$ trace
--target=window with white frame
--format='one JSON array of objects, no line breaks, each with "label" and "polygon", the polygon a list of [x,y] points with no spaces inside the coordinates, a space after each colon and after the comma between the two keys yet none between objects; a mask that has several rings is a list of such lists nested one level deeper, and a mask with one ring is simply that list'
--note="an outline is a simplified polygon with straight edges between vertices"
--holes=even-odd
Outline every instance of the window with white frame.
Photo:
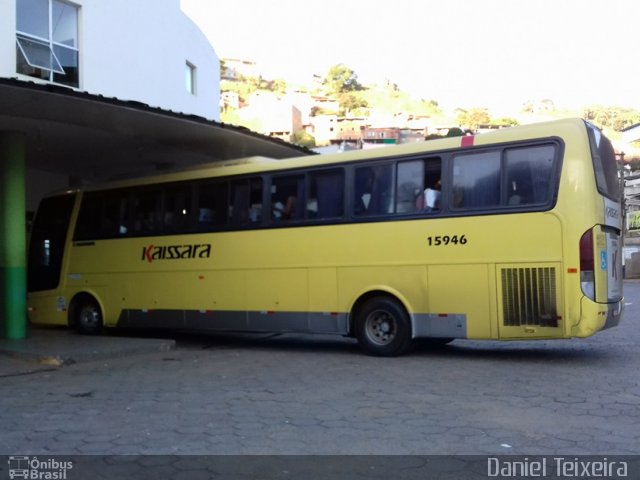
[{"label": "window with white frame", "polygon": [[196,95],[196,67],[191,63],[187,61],[185,64],[185,86],[188,93]]},{"label": "window with white frame", "polygon": [[79,87],[78,7],[72,4],[58,0],[16,0],[16,69],[18,73],[57,83],[75,87]]}]

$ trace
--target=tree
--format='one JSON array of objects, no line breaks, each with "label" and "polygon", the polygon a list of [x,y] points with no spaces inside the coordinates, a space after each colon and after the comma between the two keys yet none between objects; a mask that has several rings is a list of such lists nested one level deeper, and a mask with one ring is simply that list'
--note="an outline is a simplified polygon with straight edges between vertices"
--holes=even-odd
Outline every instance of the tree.
[{"label": "tree", "polygon": [[340,95],[339,100],[340,109],[339,114],[345,116],[350,113],[354,113],[359,110],[364,109],[368,107],[367,101],[353,93],[344,93]]},{"label": "tree", "polygon": [[275,79],[268,82],[268,90],[278,94],[282,94],[286,93],[287,89],[287,85],[285,80],[283,79]]},{"label": "tree", "polygon": [[490,123],[491,125],[504,126],[515,126],[519,125],[519,123],[517,119],[509,117],[503,117],[496,119],[492,119]]},{"label": "tree", "polygon": [[330,68],[323,82],[331,94],[338,95],[342,93],[356,91],[364,89],[358,81],[357,75],[354,71],[343,64],[338,64],[331,67]]},{"label": "tree", "polygon": [[491,119],[489,115],[487,110],[483,108],[476,108],[468,110],[460,110],[457,117],[459,125],[465,126],[473,130],[477,130],[480,125],[485,125],[490,123]]},{"label": "tree", "polygon": [[445,136],[446,137],[454,137],[465,136],[465,133],[461,128],[455,127],[449,129]]},{"label": "tree", "polygon": [[627,127],[640,123],[640,112],[630,109],[615,107],[590,106],[584,109],[583,114],[583,118],[595,124],[599,127],[605,129],[610,129],[614,131],[620,131]]},{"label": "tree", "polygon": [[293,139],[292,139],[295,144],[311,148],[316,146],[316,142],[315,138],[310,134],[304,130],[299,130],[293,133]]},{"label": "tree", "polygon": [[220,84],[220,88],[221,92],[234,92],[238,94],[242,103],[255,91],[255,86],[247,82],[243,81],[236,81],[222,80]]}]

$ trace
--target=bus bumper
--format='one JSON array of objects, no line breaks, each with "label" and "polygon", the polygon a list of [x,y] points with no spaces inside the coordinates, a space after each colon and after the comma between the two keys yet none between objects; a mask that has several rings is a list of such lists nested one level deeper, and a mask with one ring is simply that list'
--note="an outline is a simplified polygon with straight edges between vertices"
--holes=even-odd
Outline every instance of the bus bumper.
[{"label": "bus bumper", "polygon": [[41,294],[29,294],[27,301],[28,320],[35,325],[68,325],[68,319],[67,306],[65,298],[59,295]]},{"label": "bus bumper", "polygon": [[588,337],[599,331],[617,326],[622,318],[623,310],[624,298],[617,302],[607,303],[603,304],[594,302],[586,297],[583,297],[581,301],[581,319],[578,325],[573,327],[572,332],[572,337]]}]

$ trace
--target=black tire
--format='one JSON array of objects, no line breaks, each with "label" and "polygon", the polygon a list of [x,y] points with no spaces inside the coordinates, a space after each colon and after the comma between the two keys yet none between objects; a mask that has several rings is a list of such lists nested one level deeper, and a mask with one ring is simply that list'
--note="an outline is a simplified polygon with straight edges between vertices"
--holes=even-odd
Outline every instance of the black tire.
[{"label": "black tire", "polygon": [[78,333],[89,335],[96,335],[100,333],[103,327],[103,319],[101,310],[96,300],[88,296],[84,296],[77,299],[72,312],[73,316],[73,326]]},{"label": "black tire", "polygon": [[358,308],[355,318],[355,333],[361,348],[368,354],[376,356],[398,356],[408,351],[412,345],[411,326],[408,314],[402,305],[397,301],[389,297],[375,297],[368,300]]}]

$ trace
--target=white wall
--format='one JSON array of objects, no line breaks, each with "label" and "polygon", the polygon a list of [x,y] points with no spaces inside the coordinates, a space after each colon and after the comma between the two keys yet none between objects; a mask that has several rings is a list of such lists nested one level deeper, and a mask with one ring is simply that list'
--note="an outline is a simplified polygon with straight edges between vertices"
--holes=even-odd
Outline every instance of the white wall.
[{"label": "white wall", "polygon": [[15,55],[16,43],[16,0],[0,0],[0,77],[16,77],[16,59]]},{"label": "white wall", "polygon": [[[123,99],[140,101],[149,105],[202,116],[215,120],[219,120],[219,62],[218,57],[206,38],[193,22],[181,11],[179,0],[82,0],[80,25],[81,73],[81,88],[91,93],[98,93]],[[196,66],[197,85],[196,96],[187,92],[185,84],[185,65],[187,61]]]},{"label": "white wall", "polygon": [[[199,116],[219,121],[219,58],[200,29],[181,11],[179,0],[75,0],[75,4],[79,6],[80,90],[124,100],[135,100],[151,106]],[[16,74],[15,43],[15,0],[0,0],[0,77],[16,77],[29,81],[38,81],[31,77]],[[185,66],[187,61],[196,66],[196,95],[187,92],[185,84]]]}]

